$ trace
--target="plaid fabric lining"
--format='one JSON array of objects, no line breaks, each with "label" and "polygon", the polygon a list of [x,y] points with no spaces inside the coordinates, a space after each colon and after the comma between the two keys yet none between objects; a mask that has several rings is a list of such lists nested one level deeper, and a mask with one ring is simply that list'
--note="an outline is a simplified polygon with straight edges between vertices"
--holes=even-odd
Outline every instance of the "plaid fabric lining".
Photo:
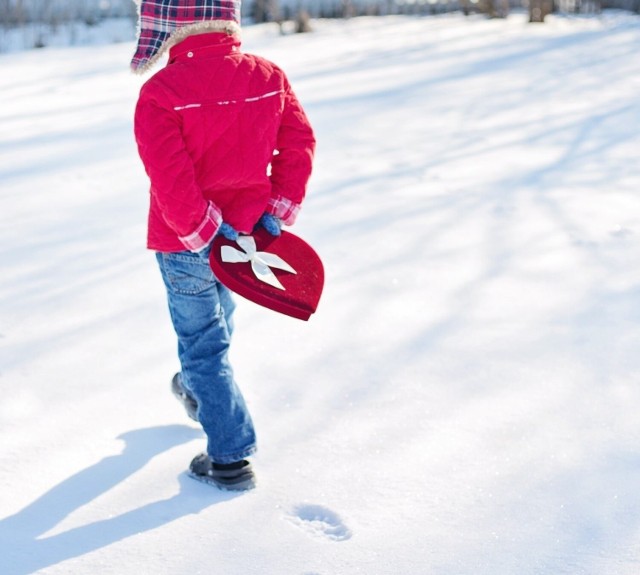
[{"label": "plaid fabric lining", "polygon": [[150,65],[170,46],[168,41],[175,31],[191,26],[201,25],[205,28],[209,27],[214,28],[215,23],[222,26],[215,26],[223,30],[225,22],[231,23],[230,28],[239,30],[240,18],[241,0],[142,0],[139,9],[139,34],[137,48],[130,65],[134,71],[145,70]]},{"label": "plaid fabric lining", "polygon": [[212,240],[222,222],[222,216],[220,211],[213,202],[209,202],[208,208],[204,218],[196,230],[188,236],[179,237],[185,248],[193,252],[198,252],[204,249]]},{"label": "plaid fabric lining", "polygon": [[292,225],[295,221],[300,210],[300,205],[284,197],[280,196],[270,198],[268,205],[268,213],[269,213],[280,219],[287,225]]}]

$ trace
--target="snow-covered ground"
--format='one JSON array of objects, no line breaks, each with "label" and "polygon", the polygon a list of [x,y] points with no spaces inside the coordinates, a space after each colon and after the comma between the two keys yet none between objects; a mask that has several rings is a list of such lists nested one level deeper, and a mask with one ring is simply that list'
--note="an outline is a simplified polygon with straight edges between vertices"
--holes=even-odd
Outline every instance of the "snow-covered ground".
[{"label": "snow-covered ground", "polygon": [[92,46],[132,41],[136,35],[136,22],[131,18],[107,18],[89,27],[80,21],[71,21],[59,23],[55,26],[39,23],[26,24],[20,27],[6,28],[0,28],[0,54],[7,54],[42,47]]},{"label": "snow-covered ground", "polygon": [[169,392],[169,379],[177,368],[174,341],[154,257],[144,249],[147,183],[135,150],[130,120],[141,79],[128,73],[133,44],[48,49],[0,56],[0,266],[0,561],[3,574],[453,575],[636,575],[640,569],[640,341],[640,18],[607,12],[601,19],[552,19],[543,26],[528,25],[524,14],[494,21],[453,15],[434,18],[391,17],[315,23],[314,34],[279,36],[273,25],[246,28],[244,48],[275,60],[286,69],[316,128],[319,144],[308,200],[294,231],[312,243],[324,258],[328,280],[318,313],[301,323],[240,300],[233,362],[259,431],[258,489],[243,495],[226,494],[186,478],[185,467],[205,443]]}]

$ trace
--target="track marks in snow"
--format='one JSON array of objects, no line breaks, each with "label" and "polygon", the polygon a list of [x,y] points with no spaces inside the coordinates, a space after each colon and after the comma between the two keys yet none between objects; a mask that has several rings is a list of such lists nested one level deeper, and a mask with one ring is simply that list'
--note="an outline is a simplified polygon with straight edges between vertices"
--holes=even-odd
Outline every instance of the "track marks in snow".
[{"label": "track marks in snow", "polygon": [[344,541],[352,538],[352,533],[344,523],[338,514],[331,510],[321,505],[306,504],[301,504],[296,506],[288,517],[291,522],[299,527],[309,535],[331,541]]}]

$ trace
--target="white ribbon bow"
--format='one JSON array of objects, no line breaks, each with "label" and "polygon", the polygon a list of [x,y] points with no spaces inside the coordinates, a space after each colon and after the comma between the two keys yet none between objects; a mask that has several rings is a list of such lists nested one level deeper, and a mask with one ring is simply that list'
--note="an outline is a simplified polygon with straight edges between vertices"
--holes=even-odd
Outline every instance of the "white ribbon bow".
[{"label": "white ribbon bow", "polygon": [[244,251],[244,253],[231,246],[224,245],[221,249],[221,258],[223,262],[230,263],[241,263],[250,262],[253,272],[258,279],[278,289],[286,290],[269,267],[274,267],[295,274],[297,273],[290,265],[277,255],[266,252],[257,252],[255,240],[252,236],[239,236],[236,242]]}]

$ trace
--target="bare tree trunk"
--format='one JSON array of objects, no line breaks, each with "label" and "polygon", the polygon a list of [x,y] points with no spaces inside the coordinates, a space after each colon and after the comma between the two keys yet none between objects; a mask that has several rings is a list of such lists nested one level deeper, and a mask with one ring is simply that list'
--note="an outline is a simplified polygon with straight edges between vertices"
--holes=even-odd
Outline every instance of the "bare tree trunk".
[{"label": "bare tree trunk", "polygon": [[553,12],[553,0],[529,0],[529,22],[536,23],[543,23],[547,15]]},{"label": "bare tree trunk", "polygon": [[308,12],[304,10],[300,10],[296,15],[295,20],[295,33],[302,33],[311,32],[312,30],[310,23],[310,16]]}]

